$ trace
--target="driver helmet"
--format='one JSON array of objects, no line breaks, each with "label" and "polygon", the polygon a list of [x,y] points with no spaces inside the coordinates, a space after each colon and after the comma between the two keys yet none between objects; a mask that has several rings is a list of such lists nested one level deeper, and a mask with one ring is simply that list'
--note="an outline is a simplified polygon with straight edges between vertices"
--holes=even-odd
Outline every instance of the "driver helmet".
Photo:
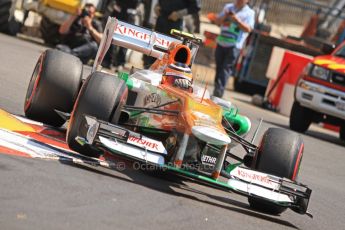
[{"label": "driver helmet", "polygon": [[178,79],[185,79],[189,81],[190,81],[191,84],[193,80],[192,77],[192,73],[191,68],[187,65],[183,63],[177,62],[175,62],[168,65],[163,73],[162,84],[174,85],[175,80]]}]

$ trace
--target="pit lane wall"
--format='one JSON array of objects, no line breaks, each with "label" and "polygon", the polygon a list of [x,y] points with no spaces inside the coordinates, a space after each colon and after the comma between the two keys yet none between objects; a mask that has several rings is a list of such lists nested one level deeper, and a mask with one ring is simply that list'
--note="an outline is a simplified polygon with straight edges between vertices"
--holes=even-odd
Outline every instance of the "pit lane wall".
[{"label": "pit lane wall", "polygon": [[278,84],[269,96],[268,100],[278,109],[279,113],[289,117],[292,106],[294,99],[294,89],[298,79],[301,73],[305,67],[314,57],[297,52],[292,51],[282,48],[278,47],[274,47],[271,56],[267,70],[266,77],[270,80],[266,90],[265,96],[267,96],[274,84],[278,79],[278,77],[282,77]]}]

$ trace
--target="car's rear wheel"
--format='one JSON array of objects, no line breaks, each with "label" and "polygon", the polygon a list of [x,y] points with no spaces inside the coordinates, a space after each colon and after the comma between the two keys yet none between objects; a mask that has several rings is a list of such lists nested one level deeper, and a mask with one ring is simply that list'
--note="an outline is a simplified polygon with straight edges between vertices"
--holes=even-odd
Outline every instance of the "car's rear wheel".
[{"label": "car's rear wheel", "polygon": [[81,84],[83,67],[82,62],[77,58],[71,55],[55,50],[47,50],[41,54],[38,60],[33,73],[27,90],[24,107],[25,114],[28,118],[58,127],[64,124],[65,120],[57,114],[55,110],[61,111],[67,113],[71,112]]},{"label": "car's rear wheel", "polygon": [[81,146],[75,139],[78,135],[79,129],[84,116],[85,115],[89,115],[101,120],[110,122],[114,124],[118,122],[122,107],[125,103],[127,99],[128,91],[127,87],[124,81],[112,75],[100,72],[93,72],[88,78],[82,87],[79,94],[72,113],[67,132],[67,141],[70,148],[84,155],[92,157],[98,157],[102,152],[89,146]]},{"label": "car's rear wheel", "polygon": [[290,121],[289,126],[290,124],[290,129],[295,131],[298,132],[304,133],[309,127],[312,121],[313,117],[313,111],[300,105],[296,100],[293,104],[290,115]]},{"label": "car's rear wheel", "polygon": [[[259,147],[258,155],[253,167],[256,170],[273,175],[290,179],[295,181],[297,178],[303,154],[304,146],[302,138],[297,134],[286,130],[275,128],[270,128],[265,133]],[[256,198],[248,198],[250,206],[256,209],[277,215],[286,210],[286,208],[267,201]]]}]

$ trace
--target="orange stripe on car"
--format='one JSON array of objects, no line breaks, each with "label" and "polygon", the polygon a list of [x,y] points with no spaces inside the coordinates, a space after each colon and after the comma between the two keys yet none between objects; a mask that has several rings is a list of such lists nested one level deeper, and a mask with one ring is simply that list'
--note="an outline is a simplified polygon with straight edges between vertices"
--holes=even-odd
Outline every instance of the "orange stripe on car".
[{"label": "orange stripe on car", "polygon": [[345,70],[345,64],[329,64],[327,67],[332,70]]},{"label": "orange stripe on car", "polygon": [[317,59],[319,60],[315,60],[314,63],[314,64],[319,65],[332,64],[336,64],[336,62],[331,60],[323,59]]}]

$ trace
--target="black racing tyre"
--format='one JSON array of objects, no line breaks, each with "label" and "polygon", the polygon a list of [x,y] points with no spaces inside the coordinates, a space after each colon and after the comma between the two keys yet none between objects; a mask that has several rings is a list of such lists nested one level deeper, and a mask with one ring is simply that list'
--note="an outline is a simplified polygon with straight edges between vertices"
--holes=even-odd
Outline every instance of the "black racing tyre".
[{"label": "black racing tyre", "polygon": [[61,42],[61,36],[59,32],[59,27],[61,26],[51,21],[47,18],[43,16],[41,22],[40,26],[40,30],[42,38],[46,44],[54,46]]},{"label": "black racing tyre", "polygon": [[70,120],[67,132],[67,143],[71,149],[87,156],[94,157],[99,157],[102,152],[87,146],[82,146],[77,143],[75,139],[78,135],[79,128],[84,115],[89,115],[97,118],[98,119],[116,124],[118,122],[121,112],[122,106],[126,103],[128,92],[127,86],[123,80],[116,77],[115,76],[100,72],[95,72],[91,74],[83,85],[81,89],[74,107]]},{"label": "black racing tyre", "polygon": [[291,111],[290,115],[290,119],[289,123],[290,129],[297,132],[304,133],[309,127],[312,122],[313,116],[313,111],[300,105],[300,103],[296,101],[294,101]]},{"label": "black racing tyre", "polygon": [[[297,179],[301,162],[303,156],[304,144],[301,136],[293,132],[287,130],[276,128],[269,128],[263,136],[259,149],[258,155],[253,167],[256,170],[273,175],[290,179],[294,181]],[[250,197],[248,200],[251,207],[271,214],[278,215],[287,209],[264,200]]]},{"label": "black racing tyre", "polygon": [[58,115],[55,111],[55,109],[66,113],[71,113],[81,85],[83,66],[79,59],[69,54],[67,54],[57,50],[47,50],[42,53],[38,60],[30,81],[25,99],[24,110],[26,117],[53,126],[58,127],[64,124],[65,120]]},{"label": "black racing tyre", "polygon": [[10,12],[10,11],[12,4],[12,0],[1,0],[0,3],[0,32],[5,32],[7,33],[9,28]]},{"label": "black racing tyre", "polygon": [[[344,124],[340,126],[339,136],[340,140],[345,141],[345,125]],[[344,120],[343,122],[345,122]]]}]

